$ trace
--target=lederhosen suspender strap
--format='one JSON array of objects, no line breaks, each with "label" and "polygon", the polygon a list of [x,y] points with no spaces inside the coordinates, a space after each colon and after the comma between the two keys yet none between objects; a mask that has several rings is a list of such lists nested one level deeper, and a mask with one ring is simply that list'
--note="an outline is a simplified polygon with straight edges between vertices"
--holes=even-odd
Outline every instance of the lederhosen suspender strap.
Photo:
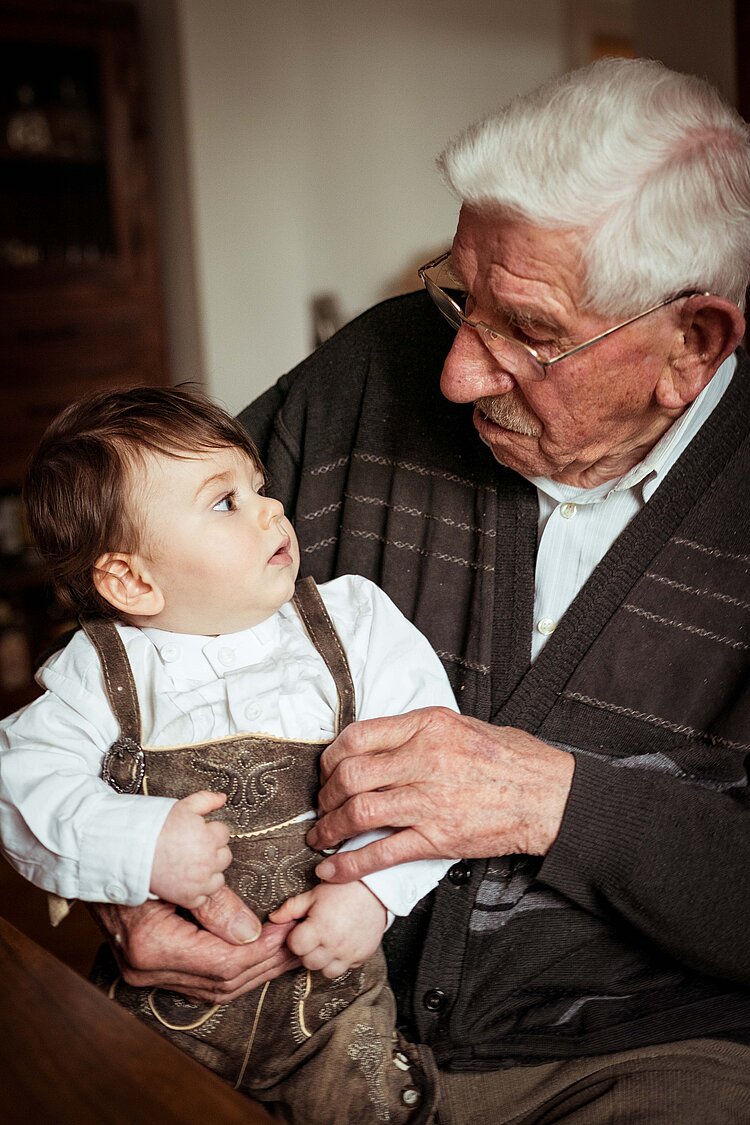
[{"label": "lederhosen suspender strap", "polygon": [[[142,783],[145,765],[141,741],[141,720],[136,688],[125,647],[112,622],[104,619],[86,618],[80,622],[99,655],[109,701],[120,727],[120,737],[115,741],[105,757],[102,768],[102,778],[119,792],[130,793],[139,792]],[[298,583],[293,602],[310,638],[333,677],[338,694],[336,733],[355,720],[355,692],[350,670],[340,641],[313,579],[307,578]]]},{"label": "lederhosen suspender strap", "polygon": [[136,687],[124,645],[113,623],[104,619],[87,618],[81,620],[81,625],[97,651],[101,663],[107,694],[113,711],[120,727],[120,736],[112,745],[103,759],[102,778],[118,792],[132,794],[140,791],[145,771],[145,759],[141,743],[141,720]]},{"label": "lederhosen suspender strap", "polygon": [[81,618],[81,625],[97,651],[102,667],[106,689],[110,704],[119,724],[121,736],[139,744],[141,739],[141,719],[136,687],[124,645],[112,622],[98,618]]},{"label": "lederhosen suspender strap", "polygon": [[335,682],[338,694],[336,733],[355,720],[355,693],[348,662],[332,622],[313,579],[308,577],[298,582],[294,598],[294,604],[312,642],[326,664]]}]

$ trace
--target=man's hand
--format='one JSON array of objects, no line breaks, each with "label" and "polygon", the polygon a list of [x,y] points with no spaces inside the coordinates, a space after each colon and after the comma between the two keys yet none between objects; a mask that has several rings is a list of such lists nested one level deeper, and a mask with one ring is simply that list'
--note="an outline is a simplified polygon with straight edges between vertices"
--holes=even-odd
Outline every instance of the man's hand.
[{"label": "man's hand", "polygon": [[558,834],[574,773],[573,755],[549,746],[521,729],[493,726],[442,708],[428,708],[397,716],[363,721],[348,726],[322,755],[321,772],[324,783],[319,795],[320,818],[307,836],[311,846],[322,851],[368,829],[390,826],[398,831],[361,849],[328,856],[316,869],[320,879],[344,883],[388,866],[416,859],[455,856],[478,858],[511,854],[545,855]]},{"label": "man's hand", "polygon": [[151,874],[150,891],[159,898],[194,911],[205,904],[209,896],[224,885],[224,872],[231,863],[232,855],[228,845],[230,833],[227,825],[219,821],[206,821],[205,816],[221,808],[226,803],[226,794],[200,790],[178,801],[168,814],[157,840]]},{"label": "man's hand", "polygon": [[321,972],[325,978],[334,979],[353,967],[358,967],[378,949],[387,921],[386,909],[375,895],[361,881],[338,886],[322,884],[289,899],[270,916],[273,922],[282,923],[301,919],[288,936],[286,945],[299,957],[306,968]]},{"label": "man's hand", "polygon": [[257,918],[228,887],[224,886],[193,913],[205,930],[181,916],[170,903],[151,901],[136,907],[88,904],[97,921],[111,945],[125,982],[136,987],[158,987],[174,990],[188,997],[215,1003],[226,1003],[299,965],[299,960],[284,945],[292,924],[261,926]]}]

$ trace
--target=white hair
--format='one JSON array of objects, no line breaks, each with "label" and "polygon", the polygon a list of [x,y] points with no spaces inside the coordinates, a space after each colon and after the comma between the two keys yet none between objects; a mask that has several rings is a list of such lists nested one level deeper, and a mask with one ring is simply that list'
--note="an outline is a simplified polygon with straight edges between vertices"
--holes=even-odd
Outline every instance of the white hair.
[{"label": "white hair", "polygon": [[464,204],[475,209],[497,208],[537,226],[584,231],[584,304],[601,315],[630,315],[683,289],[708,290],[743,306],[750,275],[750,128],[706,81],[674,72],[653,60],[606,59],[567,74],[508,104],[498,113],[467,129],[446,148],[436,161],[446,183]]}]

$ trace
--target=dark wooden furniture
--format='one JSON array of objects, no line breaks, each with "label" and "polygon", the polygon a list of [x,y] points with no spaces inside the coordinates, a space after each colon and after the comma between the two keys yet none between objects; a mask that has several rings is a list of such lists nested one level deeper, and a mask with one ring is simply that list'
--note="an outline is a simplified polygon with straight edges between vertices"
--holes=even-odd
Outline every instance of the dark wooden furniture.
[{"label": "dark wooden furniture", "polygon": [[18,669],[43,648],[62,624],[43,595],[41,574],[31,565],[14,532],[12,508],[21,484],[25,463],[47,424],[66,403],[89,390],[168,381],[156,238],[156,209],[150,174],[135,5],[113,0],[0,0],[0,402],[4,435],[0,444],[0,714],[5,714],[31,697],[29,677]]},{"label": "dark wooden furniture", "polygon": [[744,116],[746,120],[750,121],[750,5],[747,0],[735,0],[735,26],[737,93],[737,105],[740,113]]},{"label": "dark wooden furniture", "polygon": [[0,855],[0,916],[82,976],[88,977],[97,950],[103,940],[100,930],[86,906],[76,902],[67,918],[55,928],[50,924],[46,893],[25,880]]},{"label": "dark wooden furniture", "polygon": [[2,1102],[0,1118],[5,1125],[134,1125],[268,1125],[272,1119],[260,1106],[242,1097],[206,1069],[184,1055],[0,918],[0,1073],[2,1077]]}]

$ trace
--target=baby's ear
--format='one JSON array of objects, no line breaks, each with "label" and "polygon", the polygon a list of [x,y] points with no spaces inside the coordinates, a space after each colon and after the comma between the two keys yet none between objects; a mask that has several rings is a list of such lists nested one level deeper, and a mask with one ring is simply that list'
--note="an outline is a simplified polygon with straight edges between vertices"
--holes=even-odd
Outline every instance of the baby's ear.
[{"label": "baby's ear", "polygon": [[153,579],[143,561],[138,555],[122,553],[105,553],[96,560],[93,570],[93,580],[98,593],[120,613],[127,617],[149,617],[157,615],[164,607],[164,598],[159,587]]}]

